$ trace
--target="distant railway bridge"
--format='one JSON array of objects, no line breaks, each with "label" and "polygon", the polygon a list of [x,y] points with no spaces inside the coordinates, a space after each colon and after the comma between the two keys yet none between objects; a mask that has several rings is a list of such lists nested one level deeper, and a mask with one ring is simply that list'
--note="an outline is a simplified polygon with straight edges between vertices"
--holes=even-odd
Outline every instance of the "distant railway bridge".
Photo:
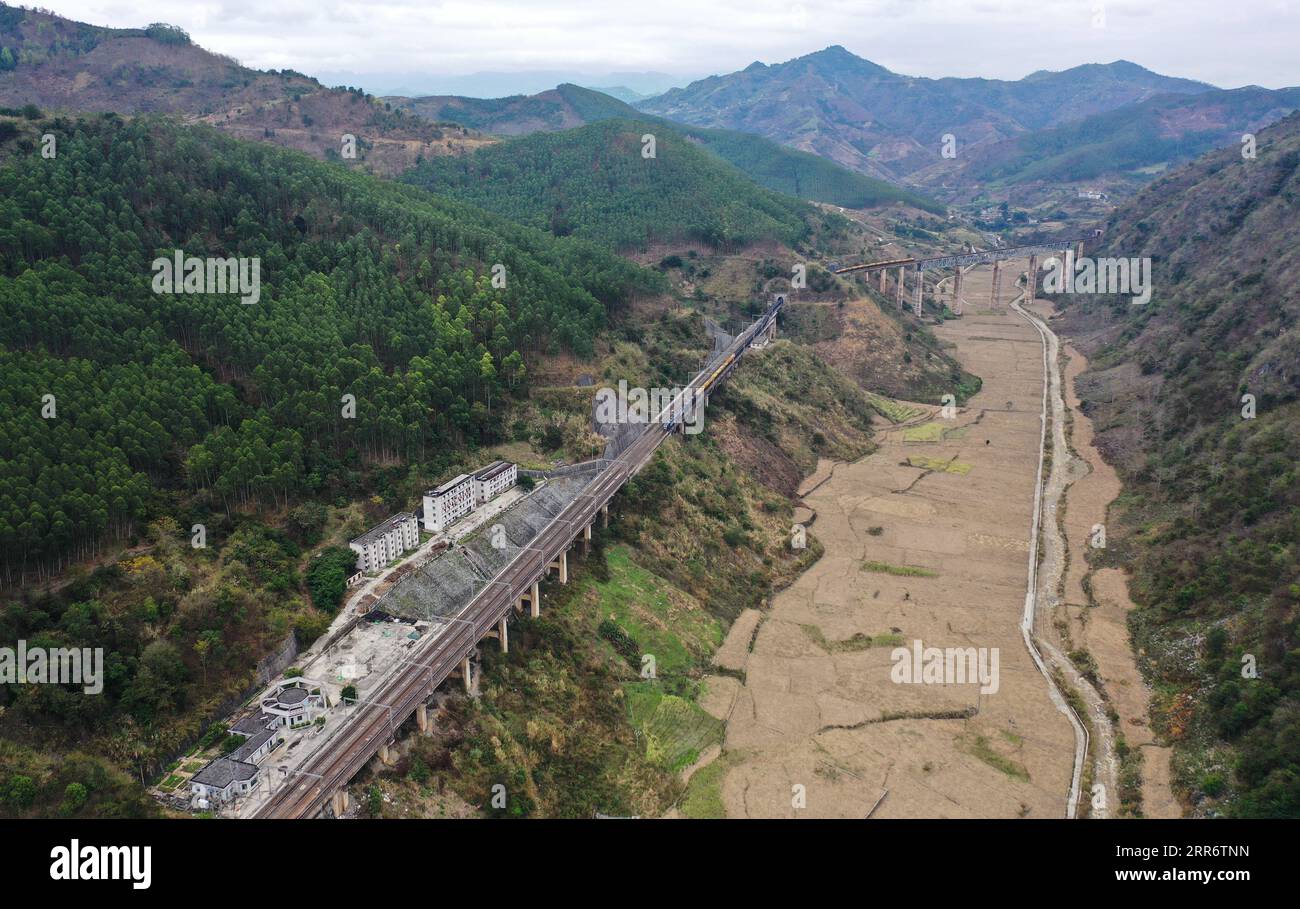
[{"label": "distant railway bridge", "polygon": [[926,272],[953,268],[951,297],[955,314],[961,314],[964,299],[962,294],[963,274],[978,265],[993,264],[991,306],[998,306],[1001,294],[1002,261],[1029,257],[1029,281],[1026,291],[1029,303],[1033,303],[1039,255],[1061,254],[1070,249],[1075,249],[1077,257],[1082,257],[1086,243],[1096,239],[1098,232],[1089,237],[1058,240],[1035,244],[924,258],[901,258],[841,267],[832,267],[832,272],[837,275],[878,274],[879,290],[886,294],[889,273],[895,273],[894,290],[899,308],[905,307],[907,272],[912,271],[912,303],[915,316],[921,318]]}]

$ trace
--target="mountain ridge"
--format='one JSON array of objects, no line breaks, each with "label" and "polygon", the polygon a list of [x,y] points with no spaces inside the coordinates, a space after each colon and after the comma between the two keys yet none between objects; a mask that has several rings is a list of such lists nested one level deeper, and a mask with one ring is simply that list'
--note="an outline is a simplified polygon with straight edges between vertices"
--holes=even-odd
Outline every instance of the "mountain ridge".
[{"label": "mountain ridge", "polygon": [[7,51],[16,63],[7,69],[0,65],[0,106],[19,107],[28,104],[55,111],[135,114],[162,113],[213,126],[229,134],[303,151],[316,158],[342,160],[344,135],[356,136],[355,160],[361,168],[390,175],[412,165],[417,158],[458,153],[485,143],[467,131],[388,109],[358,88],[327,87],[314,78],[292,70],[260,71],[196,45],[182,29],[158,24],[134,30],[94,26],[43,11],[0,4],[0,54]]},{"label": "mountain ridge", "polygon": [[593,89],[571,84],[562,84],[546,92],[495,99],[477,99],[460,96],[388,97],[383,101],[426,118],[455,121],[488,134],[517,137],[539,132],[571,129],[608,119],[625,119],[654,124],[688,137],[738,168],[763,187],[804,199],[858,209],[899,202],[933,213],[943,213],[943,204],[890,182],[858,174],[821,157],[777,143],[752,133],[697,127],[646,114],[634,106]]},{"label": "mountain ridge", "polygon": [[829,157],[841,165],[878,178],[896,181],[941,158],[943,136],[953,134],[960,148],[1004,140],[1027,131],[1048,127],[1165,93],[1197,93],[1215,89],[1206,83],[1158,74],[1127,61],[1083,65],[1058,72],[1041,72],[1017,81],[954,77],[933,78],[902,75],[857,56],[838,44],[780,63],[700,80],[635,104],[636,109],[694,125],[750,131],[790,146]]}]

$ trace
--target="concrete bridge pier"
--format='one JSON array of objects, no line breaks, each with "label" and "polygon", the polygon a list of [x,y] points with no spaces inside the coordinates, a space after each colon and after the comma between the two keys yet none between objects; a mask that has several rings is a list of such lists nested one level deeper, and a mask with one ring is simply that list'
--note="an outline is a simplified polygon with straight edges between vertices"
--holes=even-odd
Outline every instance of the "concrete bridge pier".
[{"label": "concrete bridge pier", "polygon": [[963,302],[962,297],[963,268],[959,265],[956,270],[954,279],[953,296],[953,312],[957,315],[961,315]]},{"label": "concrete bridge pier", "polygon": [[499,642],[501,653],[508,653],[508,638],[507,617],[505,616],[498,620],[496,631],[489,632],[489,636],[495,636]]},{"label": "concrete bridge pier", "polygon": [[463,682],[466,694],[472,693],[472,666],[470,658],[467,654],[461,661],[459,668],[457,672],[461,675]]},{"label": "concrete bridge pier", "polygon": [[416,706],[415,716],[418,730],[420,734],[427,735],[431,733],[432,725],[428,705],[422,702]]},{"label": "concrete bridge pier", "polygon": [[886,291],[886,269],[880,269],[878,273],[879,283],[879,289],[882,294]]},{"label": "concrete bridge pier", "polygon": [[563,550],[556,561],[550,563],[547,568],[557,570],[561,584],[568,584],[567,550]]},{"label": "concrete bridge pier", "polygon": [[1038,262],[1037,255],[1031,255],[1027,274],[1026,287],[1026,293],[1027,305],[1033,305],[1035,301],[1035,296],[1038,268]]},{"label": "concrete bridge pier", "polygon": [[341,788],[332,795],[331,800],[331,805],[335,818],[342,818],[348,809],[350,804],[348,792],[346,788]]},{"label": "concrete bridge pier", "polygon": [[993,269],[991,299],[991,307],[996,308],[999,303],[1000,294],[1001,272],[1000,260],[993,261]]},{"label": "concrete bridge pier", "polygon": [[923,301],[924,273],[918,267],[915,272],[915,281],[913,306],[914,314],[918,319],[922,317],[923,309]]},{"label": "concrete bridge pier", "polygon": [[601,506],[602,528],[608,528],[609,524],[609,509],[608,504]]},{"label": "concrete bridge pier", "polygon": [[539,584],[535,581],[531,586],[531,590],[528,595],[528,599],[530,606],[530,616],[537,619],[540,615],[540,603]]},{"label": "concrete bridge pier", "polygon": [[899,266],[896,284],[896,304],[900,310],[904,308],[904,288],[906,271],[905,266]]},{"label": "concrete bridge pier", "polygon": [[377,754],[382,764],[386,766],[391,766],[396,763],[394,751],[390,743],[385,743],[380,745]]}]

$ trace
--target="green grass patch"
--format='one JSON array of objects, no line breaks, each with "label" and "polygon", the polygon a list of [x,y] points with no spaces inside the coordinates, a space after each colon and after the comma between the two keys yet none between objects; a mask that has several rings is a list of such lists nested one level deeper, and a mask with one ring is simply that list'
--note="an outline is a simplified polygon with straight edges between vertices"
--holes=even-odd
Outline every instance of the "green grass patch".
[{"label": "green grass patch", "polygon": [[703,608],[691,608],[689,600],[665,580],[632,562],[627,548],[621,546],[607,549],[608,580],[594,582],[593,586],[599,596],[598,615],[601,622],[612,622],[632,641],[642,654],[653,654],[658,674],[684,674],[721,644],[723,637],[722,625]]},{"label": "green grass patch", "polygon": [[901,566],[879,561],[869,560],[862,563],[861,570],[870,572],[887,574],[896,576],[919,577],[937,577],[938,573],[932,570],[916,566]]},{"label": "green grass patch", "polygon": [[944,428],[940,423],[930,422],[916,426],[904,428],[902,435],[905,442],[920,442],[933,443],[941,441],[944,437]]},{"label": "green grass patch", "polygon": [[908,456],[907,465],[917,468],[940,472],[962,475],[968,474],[972,468],[971,464],[964,462],[919,456]]},{"label": "green grass patch", "polygon": [[693,764],[708,747],[721,742],[724,723],[685,698],[662,693],[655,682],[629,684],[626,689],[632,723],[641,731],[647,758],[650,762],[666,770],[677,772]]},{"label": "green grass patch", "polygon": [[721,793],[722,784],[727,772],[739,758],[733,754],[725,752],[707,766],[699,770],[691,776],[680,809],[683,815],[692,819],[724,819],[726,815]]},{"label": "green grass patch", "polygon": [[995,751],[984,736],[976,736],[968,748],[970,754],[978,759],[1008,776],[1027,782],[1030,778],[1028,771],[1024,766],[1002,755]]},{"label": "green grass patch", "polygon": [[905,422],[923,415],[926,411],[873,393],[867,393],[867,401],[874,410],[891,422],[896,424]]},{"label": "green grass patch", "polygon": [[886,633],[873,636],[858,633],[845,640],[833,641],[826,638],[818,626],[804,624],[799,626],[811,640],[828,653],[851,652],[863,651],[875,647],[901,645],[903,639],[901,635]]}]

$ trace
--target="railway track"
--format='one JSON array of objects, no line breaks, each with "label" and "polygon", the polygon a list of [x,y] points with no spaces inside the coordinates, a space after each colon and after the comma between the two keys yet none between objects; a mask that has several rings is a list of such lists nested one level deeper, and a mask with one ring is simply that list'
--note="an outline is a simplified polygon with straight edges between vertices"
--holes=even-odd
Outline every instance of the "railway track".
[{"label": "railway track", "polygon": [[479,594],[448,620],[450,628],[420,640],[397,673],[377,692],[373,700],[358,705],[336,737],[274,789],[250,815],[257,818],[310,818],[321,812],[330,798],[364,767],[379,748],[396,738],[397,730],[514,607],[532,584],[544,577],[550,564],[561,556],[630,478],[640,471],[680,421],[663,419],[670,410],[680,413],[686,396],[710,391],[728,375],[755,337],[766,330],[785,302],[780,297],[760,319],[739,335],[723,354],[709,362],[675,398],[649,422],[639,437],[607,465],[579,496],[550,521]]}]

